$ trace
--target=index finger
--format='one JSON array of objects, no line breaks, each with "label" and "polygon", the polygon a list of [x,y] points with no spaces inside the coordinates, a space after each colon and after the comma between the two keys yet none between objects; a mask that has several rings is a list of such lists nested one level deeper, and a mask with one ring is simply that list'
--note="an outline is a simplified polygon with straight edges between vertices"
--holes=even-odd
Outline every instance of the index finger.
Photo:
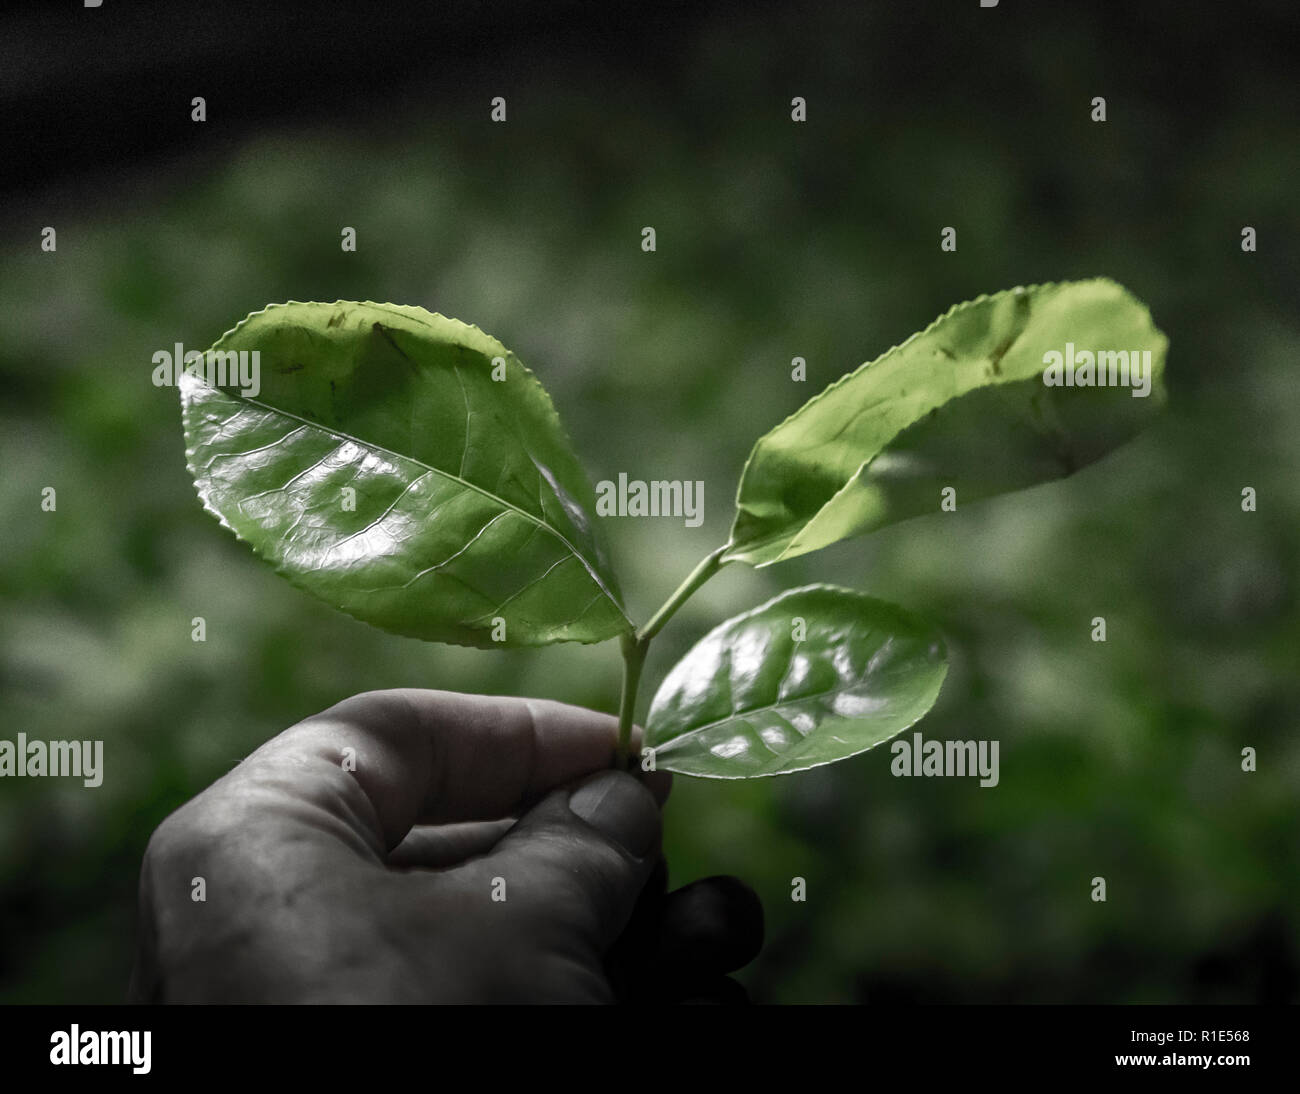
[{"label": "index finger", "polygon": [[[373,806],[380,839],[391,850],[414,824],[493,819],[511,814],[555,788],[611,765],[617,738],[617,720],[609,715],[549,700],[473,695],[426,689],[397,689],[359,694],[290,728],[249,758],[268,761],[319,756],[346,765]],[[658,780],[658,797],[666,795],[667,778]]]}]

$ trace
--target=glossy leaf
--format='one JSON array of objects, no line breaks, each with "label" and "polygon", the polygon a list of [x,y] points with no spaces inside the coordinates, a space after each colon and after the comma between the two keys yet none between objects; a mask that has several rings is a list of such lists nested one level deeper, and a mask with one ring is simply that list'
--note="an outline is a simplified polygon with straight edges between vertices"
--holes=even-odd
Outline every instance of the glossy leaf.
[{"label": "glossy leaf", "polygon": [[[708,634],[671,670],[655,697],[646,721],[645,743],[654,748],[656,767],[684,774],[718,778],[739,778],[789,773],[840,760],[873,747],[916,723],[933,705],[948,667],[943,642],[937,631],[896,606],[847,589],[816,585],[789,591],[750,612],[727,621]],[[796,620],[804,620],[802,636],[796,629]]]},{"label": "glossy leaf", "polygon": [[534,376],[502,345],[476,328],[416,307],[342,302],[274,305],[251,315],[219,340],[215,351],[260,353],[260,389],[212,386],[195,376],[182,377],[181,392],[188,465],[205,506],[291,581],[355,617],[401,635],[483,647],[608,639],[630,630],[592,517],[595,496],[561,429],[551,401]]},{"label": "glossy leaf", "polygon": [[[943,488],[953,486],[958,504],[1064,477],[1098,459],[1136,434],[1164,404],[1162,380],[1167,339],[1152,323],[1148,309],[1121,286],[1105,278],[1009,290],[959,305],[910,339],[834,383],[757,442],[744,469],[737,496],[737,512],[726,560],[765,566],[910,517],[939,511]],[[1067,343],[1094,355],[1099,351],[1150,352],[1150,394],[1136,398],[1133,386],[1049,386],[1044,382],[1045,354],[1066,351]]]}]

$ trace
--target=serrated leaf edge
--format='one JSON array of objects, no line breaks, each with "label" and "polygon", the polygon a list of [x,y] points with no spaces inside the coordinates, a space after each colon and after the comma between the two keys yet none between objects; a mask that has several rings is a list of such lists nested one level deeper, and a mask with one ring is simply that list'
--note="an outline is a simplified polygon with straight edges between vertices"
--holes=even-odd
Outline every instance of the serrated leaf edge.
[{"label": "serrated leaf edge", "polygon": [[[843,374],[797,408],[755,441],[742,467],[737,483],[734,500],[736,511],[729,543],[734,543],[735,520],[739,518],[741,494],[746,472],[753,461],[761,441],[783,427],[838,388],[867,369],[888,359],[960,311],[993,299],[1017,293],[1032,293],[1060,287],[1105,284],[1113,286],[1139,306],[1152,328],[1158,331],[1148,305],[1124,285],[1110,277],[1097,277],[1046,282],[985,293],[953,305],[926,326],[872,359]],[[741,562],[758,569],[773,565],[790,558],[784,549],[779,557],[760,563],[749,563],[743,558],[729,553],[722,558],[724,563]],[[749,543],[751,549],[781,538],[781,532]],[[846,483],[846,487],[871,461],[863,462]],[[959,394],[937,405],[935,410],[963,396]],[[842,487],[821,508],[828,506],[842,491]]]},{"label": "serrated leaf edge", "polygon": [[[496,344],[524,373],[535,381],[557,430],[572,450],[572,442],[564,428],[549,393],[533,371],[499,340],[476,325],[413,305],[400,305],[389,302],[338,300],[332,302],[291,300],[269,304],[248,314],[221,335],[208,349],[214,349],[253,319],[277,309],[305,305],[328,307],[347,305],[397,310],[407,318],[423,321],[402,312],[402,308],[418,308],[431,316],[476,332],[485,339]],[[210,501],[206,489],[199,486],[199,477],[194,460],[198,448],[187,445],[185,451],[186,467],[203,508],[240,542],[245,544],[256,557],[271,566],[272,570],[292,585],[357,621],[399,637],[412,637],[366,619],[308,589],[298,581],[291,570],[267,558],[252,542],[241,536]],[[607,595],[627,624],[627,633],[632,633],[635,627],[615,590],[609,589],[584,556],[558,531],[529,514],[449,472],[427,468],[463,483],[467,487],[498,501],[545,528],[559,539],[572,554],[581,561],[588,574]],[[365,447],[377,449],[397,458],[428,467],[420,461],[372,442],[360,439],[242,395],[220,392],[229,397],[305,423],[326,433]],[[182,411],[182,431],[188,433],[186,413],[189,409],[183,385],[177,384]],[[612,634],[609,638],[564,640],[583,645],[596,645],[618,636]],[[555,643],[545,641],[516,643],[513,648],[536,648]],[[486,648],[450,639],[441,642],[466,648]],[[206,387],[210,386],[200,377],[187,375],[188,381]]]}]

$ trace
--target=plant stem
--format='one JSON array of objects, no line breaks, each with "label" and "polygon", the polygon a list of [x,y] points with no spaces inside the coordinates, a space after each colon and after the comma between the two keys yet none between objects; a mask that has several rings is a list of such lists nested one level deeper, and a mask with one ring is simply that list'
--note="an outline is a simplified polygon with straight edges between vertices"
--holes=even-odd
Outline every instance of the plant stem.
[{"label": "plant stem", "polygon": [[618,736],[615,757],[615,767],[621,769],[628,767],[630,741],[639,682],[650,642],[687,599],[705,583],[722,566],[722,558],[730,544],[717,549],[701,561],[647,624],[633,635],[623,635],[621,642],[624,667],[619,716]]},{"label": "plant stem", "polygon": [[669,599],[637,634],[637,642],[648,643],[662,628],[687,599],[715,574],[722,564],[722,557],[731,545],[727,544],[717,549],[700,562]]},{"label": "plant stem", "polygon": [[634,719],[638,686],[648,646],[632,635],[624,635],[622,639],[622,650],[624,666],[619,716],[619,725],[614,767],[621,770],[628,767],[630,737]]}]

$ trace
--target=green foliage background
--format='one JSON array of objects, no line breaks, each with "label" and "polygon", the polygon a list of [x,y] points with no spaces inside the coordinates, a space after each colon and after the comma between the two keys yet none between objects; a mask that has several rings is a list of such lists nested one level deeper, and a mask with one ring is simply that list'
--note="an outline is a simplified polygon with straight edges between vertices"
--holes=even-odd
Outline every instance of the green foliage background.
[{"label": "green foliage background", "polygon": [[[56,192],[9,211],[0,260],[2,733],[105,740],[105,784],[6,779],[0,787],[0,1002],[120,1000],[131,963],[137,863],[150,831],[165,815],[283,727],[356,691],[402,685],[547,696],[612,711],[619,687],[616,645],[493,653],[428,645],[374,631],[293,590],[202,513],[184,467],[176,392],[150,385],[151,354],[178,341],[199,349],[267,301],[357,299],[413,303],[476,323],[508,344],[546,383],[592,478],[704,479],[706,521],[607,520],[630,608],[643,620],[728,529],[736,477],[753,440],[826,384],[980,291],[1104,273],[1135,291],[1170,338],[1168,415],[1138,442],[1066,482],[919,520],[757,573],[728,566],[656,640],[640,709],[667,668],[706,628],[787,588],[817,580],[846,584],[929,614],[946,632],[953,666],[925,736],[1000,740],[1002,785],[891,777],[886,747],[820,771],[753,783],[677,782],[667,817],[673,883],[724,871],[748,880],[768,908],[769,947],[742,977],[760,1001],[1240,1001],[1300,998],[1296,577],[1300,546],[1300,325],[1296,318],[1295,81],[1210,36],[1192,14],[1149,27],[1160,54],[1107,38],[1104,23],[1080,12],[998,33],[974,25],[971,12],[924,30],[869,9],[812,21],[795,10],[709,20],[684,53],[645,67],[569,61],[477,72],[449,91],[396,90],[383,111],[228,134],[229,151],[165,159],[86,194]],[[487,123],[492,94],[508,96],[509,123]],[[59,226],[56,256],[37,247],[45,223]],[[788,120],[793,94],[808,97],[809,122]],[[1088,120],[1092,95],[1108,96],[1109,121]],[[939,230],[957,227],[959,251],[940,253]],[[1240,251],[1244,224],[1259,229],[1258,253]],[[789,381],[791,357],[807,358],[807,384]],[[341,226],[357,228],[358,252],[340,252]],[[658,253],[640,251],[641,226],[657,228]],[[39,511],[44,485],[58,488],[57,514]],[[194,615],[207,618],[207,643],[189,641]],[[807,879],[807,903],[789,901],[792,877]],[[1241,512],[1242,487],[1258,490],[1258,513]],[[1240,771],[1245,745],[1258,749],[1259,772]],[[1107,618],[1107,643],[1089,641],[1095,615]],[[1108,879],[1107,903],[1088,899],[1097,875]]]}]

